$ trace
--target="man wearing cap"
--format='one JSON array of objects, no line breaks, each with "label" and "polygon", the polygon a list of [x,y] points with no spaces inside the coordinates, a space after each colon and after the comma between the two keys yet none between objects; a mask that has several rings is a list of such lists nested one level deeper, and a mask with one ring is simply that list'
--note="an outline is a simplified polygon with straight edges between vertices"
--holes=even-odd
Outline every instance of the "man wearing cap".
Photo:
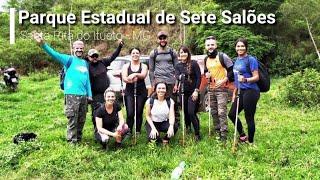
[{"label": "man wearing cap", "polygon": [[177,95],[173,95],[173,90],[176,79],[175,76],[175,65],[179,63],[178,62],[177,54],[172,48],[167,46],[168,41],[167,40],[168,36],[167,32],[163,31],[160,31],[157,35],[158,42],[159,46],[155,49],[150,52],[149,67],[149,75],[152,86],[154,86],[156,82],[162,81],[167,83],[168,87],[167,91],[169,96],[175,101],[175,117],[176,121],[175,122],[179,123],[179,119],[180,115],[178,111]]},{"label": "man wearing cap", "polygon": [[120,52],[122,47],[123,47],[123,43],[122,39],[119,39],[118,42],[119,44],[115,52],[113,53],[111,57],[107,57],[105,58],[99,59],[99,52],[95,49],[91,49],[88,51],[88,55],[86,59],[89,60],[89,71],[91,86],[92,94],[93,96],[91,105],[92,109],[92,120],[94,127],[94,133],[97,131],[96,128],[95,120],[94,115],[94,110],[95,110],[100,107],[100,105],[104,103],[104,94],[105,90],[109,87],[110,83],[108,78],[107,75],[107,67],[110,66],[111,62],[116,59]]},{"label": "man wearing cap", "polygon": [[84,47],[84,43],[81,41],[75,41],[73,44],[72,55],[62,54],[58,52],[53,49],[46,43],[45,43],[41,33],[34,32],[33,37],[43,50],[54,59],[65,66],[66,70],[66,73],[64,81],[65,107],[65,114],[68,119],[67,132],[67,141],[73,144],[81,141],[82,137],[82,132],[85,122],[86,118],[87,106],[87,98],[90,99],[92,98],[92,94],[90,84],[88,65],[87,61],[82,58]]}]

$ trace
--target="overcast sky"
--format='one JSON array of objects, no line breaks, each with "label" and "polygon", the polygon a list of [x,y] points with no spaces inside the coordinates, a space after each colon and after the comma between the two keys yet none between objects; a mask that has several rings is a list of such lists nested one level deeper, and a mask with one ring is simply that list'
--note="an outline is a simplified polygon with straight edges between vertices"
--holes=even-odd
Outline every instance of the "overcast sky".
[{"label": "overcast sky", "polygon": [[1,7],[7,3],[7,0],[0,0],[0,11],[1,13],[4,9]]}]

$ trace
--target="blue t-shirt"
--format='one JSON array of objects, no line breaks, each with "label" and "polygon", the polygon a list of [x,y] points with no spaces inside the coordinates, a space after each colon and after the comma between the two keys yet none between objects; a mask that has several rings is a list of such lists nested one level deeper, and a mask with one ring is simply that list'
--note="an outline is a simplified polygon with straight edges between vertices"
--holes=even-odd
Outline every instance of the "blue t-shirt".
[{"label": "blue t-shirt", "polygon": [[[89,75],[88,67],[88,63],[83,59],[79,58],[75,56],[71,56],[66,54],[62,54],[57,52],[53,49],[47,44],[45,44],[41,46],[46,52],[47,53],[57,61],[65,66],[70,63],[70,65],[67,69],[64,81],[64,94],[78,95],[89,96],[87,97],[92,97]],[[70,61],[72,62],[67,62]]]},{"label": "blue t-shirt", "polygon": [[[233,69],[235,80],[235,84],[237,88],[239,88],[238,75],[239,73],[245,77],[245,78],[249,78],[252,77],[252,71],[258,70],[258,62],[256,58],[252,56],[248,55],[244,57],[237,57],[233,67]],[[256,82],[252,83],[246,82],[242,82],[244,83],[240,83],[240,89],[256,89],[257,91],[261,91],[260,90]]]}]

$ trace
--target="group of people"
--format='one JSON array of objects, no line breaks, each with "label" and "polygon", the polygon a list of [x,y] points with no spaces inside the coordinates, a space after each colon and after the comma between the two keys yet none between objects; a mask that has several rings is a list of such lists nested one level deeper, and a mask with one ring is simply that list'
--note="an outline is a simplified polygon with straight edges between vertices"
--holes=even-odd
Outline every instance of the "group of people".
[{"label": "group of people", "polygon": [[[198,63],[191,59],[191,51],[185,46],[181,46],[177,52],[168,46],[168,34],[164,31],[160,31],[157,36],[159,46],[150,52],[149,67],[140,62],[140,49],[135,47],[130,50],[131,62],[124,65],[121,73],[122,79],[126,84],[125,92],[125,102],[127,118],[125,120],[121,111],[121,107],[116,101],[116,94],[109,86],[106,67],[118,56],[124,43],[119,39],[119,46],[110,58],[99,59],[99,52],[94,49],[90,49],[87,56],[84,55],[84,44],[81,40],[73,42],[73,55],[62,54],[51,48],[43,39],[40,33],[33,33],[34,40],[52,57],[60,63],[64,65],[67,70],[64,82],[65,106],[65,114],[68,119],[67,134],[67,141],[73,143],[81,142],[83,126],[85,122],[88,102],[91,102],[94,131],[95,137],[105,148],[110,137],[114,137],[117,145],[121,146],[121,142],[125,136],[130,136],[134,131],[139,134],[142,128],[144,107],[146,107],[146,130],[149,141],[154,141],[165,144],[175,135],[180,125],[179,105],[183,107],[184,118],[183,123],[188,132],[192,132],[192,125],[196,142],[200,140],[200,122],[197,114],[200,100],[199,95],[199,89],[201,81],[201,72]],[[239,141],[253,143],[255,131],[254,117],[260,93],[256,83],[259,79],[257,59],[252,56],[248,55],[248,44],[246,39],[241,38],[236,41],[235,48],[238,56],[234,62],[224,53],[217,51],[217,40],[213,35],[205,39],[205,46],[207,53],[204,65],[205,75],[208,81],[211,114],[216,132],[221,141],[226,141],[228,132],[227,119],[228,83],[235,81],[236,88],[233,93],[232,104],[228,116],[233,123],[237,122],[237,129],[240,135]],[[248,137],[245,133],[240,120],[236,120],[236,114],[240,112],[244,110],[248,128]],[[148,97],[145,81],[148,71],[153,89],[153,94]],[[238,108],[235,99],[238,92],[239,101]],[[164,132],[165,136],[161,139],[160,132]]]}]

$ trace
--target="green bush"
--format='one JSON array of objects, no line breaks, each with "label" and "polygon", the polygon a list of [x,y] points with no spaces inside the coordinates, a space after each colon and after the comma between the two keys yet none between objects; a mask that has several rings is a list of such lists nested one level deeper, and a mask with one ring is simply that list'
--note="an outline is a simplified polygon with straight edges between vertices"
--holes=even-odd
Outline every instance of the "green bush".
[{"label": "green bush", "polygon": [[291,105],[295,105],[293,106],[299,105],[307,107],[312,107],[319,106],[320,102],[320,73],[318,72],[314,69],[307,69],[309,68],[305,69],[301,72],[297,72],[287,77],[287,81],[284,85],[284,100],[290,104]]}]

